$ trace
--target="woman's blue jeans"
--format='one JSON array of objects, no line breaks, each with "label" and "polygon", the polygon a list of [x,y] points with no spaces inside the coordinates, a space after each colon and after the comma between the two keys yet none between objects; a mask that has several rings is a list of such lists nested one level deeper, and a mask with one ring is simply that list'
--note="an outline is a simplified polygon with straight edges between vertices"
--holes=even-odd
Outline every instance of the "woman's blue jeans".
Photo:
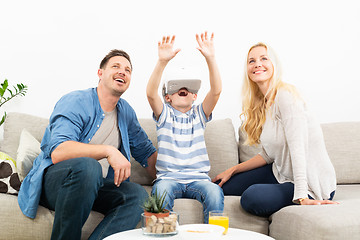
[{"label": "woman's blue jeans", "polygon": [[152,189],[152,193],[155,193],[156,188],[157,194],[161,195],[164,191],[168,192],[165,199],[166,209],[172,211],[174,204],[174,200],[178,198],[184,198],[195,199],[199,201],[203,205],[204,219],[204,223],[208,223],[208,215],[209,211],[218,210],[223,210],[224,206],[224,195],[222,189],[217,185],[209,181],[196,181],[186,184],[182,184],[172,180],[157,180]]},{"label": "woman's blue jeans", "polygon": [[123,182],[118,188],[114,183],[113,179],[104,179],[102,176],[101,166],[95,159],[89,158],[76,158],[60,162],[47,168],[43,178],[43,186],[41,200],[42,205],[52,210],[55,210],[55,215],[51,239],[81,239],[81,230],[91,211],[94,210],[104,214],[104,218],[96,228],[89,239],[102,239],[117,232],[133,229],[139,222],[142,210],[141,205],[147,196],[145,189],[137,184],[129,182]]},{"label": "woman's blue jeans", "polygon": [[[279,184],[272,172],[272,163],[259,168],[237,174],[231,177],[222,187],[225,195],[232,195],[241,196],[241,205],[243,209],[250,213],[258,216],[267,217],[284,207],[291,205],[296,205],[292,202],[294,190],[294,184],[290,182]],[[332,199],[335,192],[333,192],[329,200]]]}]

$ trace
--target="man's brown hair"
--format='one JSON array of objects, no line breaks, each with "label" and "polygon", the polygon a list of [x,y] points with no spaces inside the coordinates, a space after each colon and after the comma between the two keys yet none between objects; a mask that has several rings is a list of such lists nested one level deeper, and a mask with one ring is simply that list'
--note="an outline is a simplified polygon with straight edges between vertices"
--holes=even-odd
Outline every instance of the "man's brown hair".
[{"label": "man's brown hair", "polygon": [[100,64],[100,69],[104,69],[110,58],[117,56],[121,56],[126,58],[130,63],[131,68],[132,70],[132,64],[130,58],[130,57],[125,51],[116,49],[113,49],[104,57]]}]

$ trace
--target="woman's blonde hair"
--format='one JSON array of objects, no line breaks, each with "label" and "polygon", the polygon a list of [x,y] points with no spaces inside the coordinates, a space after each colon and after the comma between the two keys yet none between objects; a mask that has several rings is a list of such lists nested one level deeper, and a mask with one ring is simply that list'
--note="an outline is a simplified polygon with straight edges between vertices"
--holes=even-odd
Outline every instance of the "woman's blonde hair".
[{"label": "woman's blonde hair", "polygon": [[[243,119],[242,130],[246,132],[247,136],[247,141],[246,139],[245,144],[249,145],[260,144],[260,136],[262,131],[262,127],[265,122],[266,118],[266,109],[270,107],[274,101],[277,93],[278,89],[284,88],[294,93],[296,92],[295,88],[292,85],[284,83],[282,80],[282,70],[281,65],[275,53],[272,48],[265,44],[260,42],[254,45],[250,48],[246,57],[244,76],[244,79],[242,89],[242,112],[240,116]],[[273,67],[273,74],[270,80],[268,91],[265,95],[261,92],[257,84],[250,79],[247,72],[248,56],[251,50],[257,47],[264,47],[267,51],[267,55],[272,63]]]}]

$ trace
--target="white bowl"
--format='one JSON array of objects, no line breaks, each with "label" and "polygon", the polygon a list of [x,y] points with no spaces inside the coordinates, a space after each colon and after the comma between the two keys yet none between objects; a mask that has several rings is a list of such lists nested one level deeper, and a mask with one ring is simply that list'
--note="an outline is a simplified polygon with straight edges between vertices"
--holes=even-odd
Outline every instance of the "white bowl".
[{"label": "white bowl", "polygon": [[189,224],[185,225],[180,225],[179,228],[179,234],[184,238],[182,239],[190,240],[195,239],[193,240],[206,239],[212,239],[217,240],[222,236],[224,231],[225,231],[225,228],[217,225],[207,224]]}]

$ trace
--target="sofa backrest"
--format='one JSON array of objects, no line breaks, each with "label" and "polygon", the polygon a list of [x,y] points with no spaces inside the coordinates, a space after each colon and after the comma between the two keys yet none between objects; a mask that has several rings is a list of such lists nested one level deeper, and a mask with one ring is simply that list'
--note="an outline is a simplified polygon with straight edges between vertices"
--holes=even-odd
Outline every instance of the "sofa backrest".
[{"label": "sofa backrest", "polygon": [[[217,174],[238,163],[238,148],[234,128],[231,119],[223,119],[221,120],[213,120],[207,124],[205,132],[205,140],[211,165],[211,169],[209,175],[213,179]],[[4,139],[0,144],[0,151],[5,152],[12,157],[16,159],[20,136],[23,129],[26,128],[40,143],[48,123],[48,119],[43,118],[22,113],[8,113],[8,115],[4,124]],[[132,166],[131,173],[131,181],[146,185],[151,185],[151,179],[144,168],[133,159],[131,159]],[[157,147],[157,139],[155,123],[151,118],[147,119],[139,119],[140,123],[155,147]]]},{"label": "sofa backrest", "polygon": [[[360,183],[360,122],[341,122],[336,123],[326,123],[321,125],[328,154],[332,162],[336,172],[337,182],[339,184]],[[254,156],[261,151],[261,146],[251,146],[251,147],[244,145],[246,135],[239,130],[239,149],[240,161],[243,162]]]},{"label": "sofa backrest", "polygon": [[34,138],[40,142],[44,134],[46,127],[48,124],[48,119],[40,117],[22,113],[12,112],[8,113],[4,123],[4,136],[3,140],[0,144],[0,151],[4,152],[16,160],[18,146],[19,146],[20,137],[21,133],[24,128],[28,130]]},{"label": "sofa backrest", "polygon": [[334,166],[336,172],[338,184],[360,183],[360,122],[339,122],[337,123],[331,123],[321,124],[322,128],[326,146],[329,156]]},{"label": "sofa backrest", "polygon": [[[230,119],[223,119],[219,120],[213,120],[208,123],[205,130],[205,140],[210,161],[211,167],[209,174],[210,178],[214,178],[218,174],[235,165],[238,163],[238,150],[234,127]],[[134,159],[132,159],[131,180],[144,185],[151,185],[151,179],[148,175],[145,169],[140,166]],[[141,125],[148,135],[150,140],[152,141],[155,147],[157,147],[157,139],[155,122],[151,119],[138,119]]]}]

